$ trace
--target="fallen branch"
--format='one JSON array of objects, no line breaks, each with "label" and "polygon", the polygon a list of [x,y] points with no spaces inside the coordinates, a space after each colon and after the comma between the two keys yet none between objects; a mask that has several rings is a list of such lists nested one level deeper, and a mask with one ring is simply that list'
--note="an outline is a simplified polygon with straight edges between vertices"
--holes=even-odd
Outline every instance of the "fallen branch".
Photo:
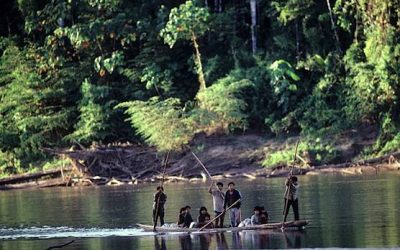
[{"label": "fallen branch", "polygon": [[52,246],[46,249],[47,250],[55,249],[58,248],[62,248],[71,244],[76,240],[71,240],[71,241],[61,245]]},{"label": "fallen branch", "polygon": [[[39,179],[45,177],[50,177],[55,178],[61,176],[62,172],[62,169],[52,169],[50,170],[46,170],[34,173],[21,174],[8,177],[0,179],[0,185],[13,184],[14,184],[31,181]],[[70,168],[65,168],[64,171],[68,171],[72,169]]]}]

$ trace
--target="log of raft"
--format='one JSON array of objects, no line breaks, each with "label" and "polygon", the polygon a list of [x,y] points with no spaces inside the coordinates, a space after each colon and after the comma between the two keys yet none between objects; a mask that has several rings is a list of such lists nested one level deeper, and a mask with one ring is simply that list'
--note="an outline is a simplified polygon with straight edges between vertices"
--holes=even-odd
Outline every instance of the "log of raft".
[{"label": "log of raft", "polygon": [[[291,221],[283,223],[281,222],[258,225],[241,227],[216,228],[204,229],[200,232],[216,233],[225,232],[232,232],[248,230],[281,230],[283,226],[283,228],[291,230],[301,230],[305,228],[310,222],[306,220],[301,220],[297,221]],[[186,232],[191,233],[198,232],[200,228],[192,228],[170,227],[156,227],[156,232]],[[146,231],[153,231],[154,228],[153,225],[137,224],[138,227]]]}]

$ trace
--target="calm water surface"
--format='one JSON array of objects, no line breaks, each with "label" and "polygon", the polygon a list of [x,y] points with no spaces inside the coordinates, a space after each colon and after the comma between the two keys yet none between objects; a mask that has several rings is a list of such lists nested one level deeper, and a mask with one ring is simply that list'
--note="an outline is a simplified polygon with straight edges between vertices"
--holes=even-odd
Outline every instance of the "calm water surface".
[{"label": "calm water surface", "polygon": [[[299,181],[301,186],[299,202],[301,218],[311,220],[311,225],[301,232],[277,232],[255,231],[235,233],[190,235],[184,234],[175,234],[157,235],[145,232],[135,227],[135,223],[151,223],[152,196],[154,185],[111,187],[59,188],[31,190],[0,191],[0,249],[21,250],[45,249],[51,246],[62,244],[74,240],[72,244],[61,249],[82,249],[86,250],[113,249],[243,249],[322,247],[400,247],[400,183],[398,174],[383,174],[371,176],[300,176]],[[236,181],[237,187],[242,193],[244,199],[242,211],[245,217],[250,217],[254,205],[265,205],[273,222],[279,222],[282,218],[283,178],[270,179],[246,180]],[[193,207],[192,215],[196,218],[198,208],[204,205],[211,210],[212,206],[211,196],[207,193],[208,183],[188,184],[167,184],[165,188],[168,196],[166,211],[166,221],[175,222],[179,208],[187,204]]]}]

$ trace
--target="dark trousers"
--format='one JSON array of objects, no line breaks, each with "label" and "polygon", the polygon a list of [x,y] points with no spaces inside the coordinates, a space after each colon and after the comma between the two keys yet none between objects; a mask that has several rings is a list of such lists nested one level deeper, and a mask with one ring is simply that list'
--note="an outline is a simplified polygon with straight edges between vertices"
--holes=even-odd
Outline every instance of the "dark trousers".
[{"label": "dark trousers", "polygon": [[[216,229],[218,227],[223,228],[224,224],[224,218],[225,214],[222,214],[220,217],[215,220],[215,225]],[[222,212],[213,211],[215,212],[215,217],[219,216]]]},{"label": "dark trousers", "polygon": [[156,213],[156,209],[153,209],[153,224],[155,225],[157,224],[158,216],[160,219],[160,224],[161,226],[164,225],[164,208],[159,208],[158,211],[158,213]]},{"label": "dark trousers", "polygon": [[294,200],[292,200],[284,199],[284,205],[285,203],[284,212],[284,222],[285,222],[290,208],[292,205],[293,209],[294,215],[295,220],[299,220],[299,214],[298,203],[298,199]]}]

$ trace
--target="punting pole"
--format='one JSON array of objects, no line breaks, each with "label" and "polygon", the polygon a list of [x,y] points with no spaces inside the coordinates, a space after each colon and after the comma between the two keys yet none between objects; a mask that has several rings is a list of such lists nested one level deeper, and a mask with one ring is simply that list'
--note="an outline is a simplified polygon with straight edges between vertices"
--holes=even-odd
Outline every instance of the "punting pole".
[{"label": "punting pole", "polygon": [[239,199],[236,201],[230,206],[226,209],[220,214],[217,216],[212,220],[198,230],[199,231],[201,231],[213,222],[218,218],[224,214],[224,213],[230,209],[240,201],[242,200],[240,199]]},{"label": "punting pole", "polygon": [[205,171],[211,180],[212,178],[212,176],[211,175],[205,166],[193,151],[189,148],[191,152],[191,153],[194,157],[199,163]]}]

